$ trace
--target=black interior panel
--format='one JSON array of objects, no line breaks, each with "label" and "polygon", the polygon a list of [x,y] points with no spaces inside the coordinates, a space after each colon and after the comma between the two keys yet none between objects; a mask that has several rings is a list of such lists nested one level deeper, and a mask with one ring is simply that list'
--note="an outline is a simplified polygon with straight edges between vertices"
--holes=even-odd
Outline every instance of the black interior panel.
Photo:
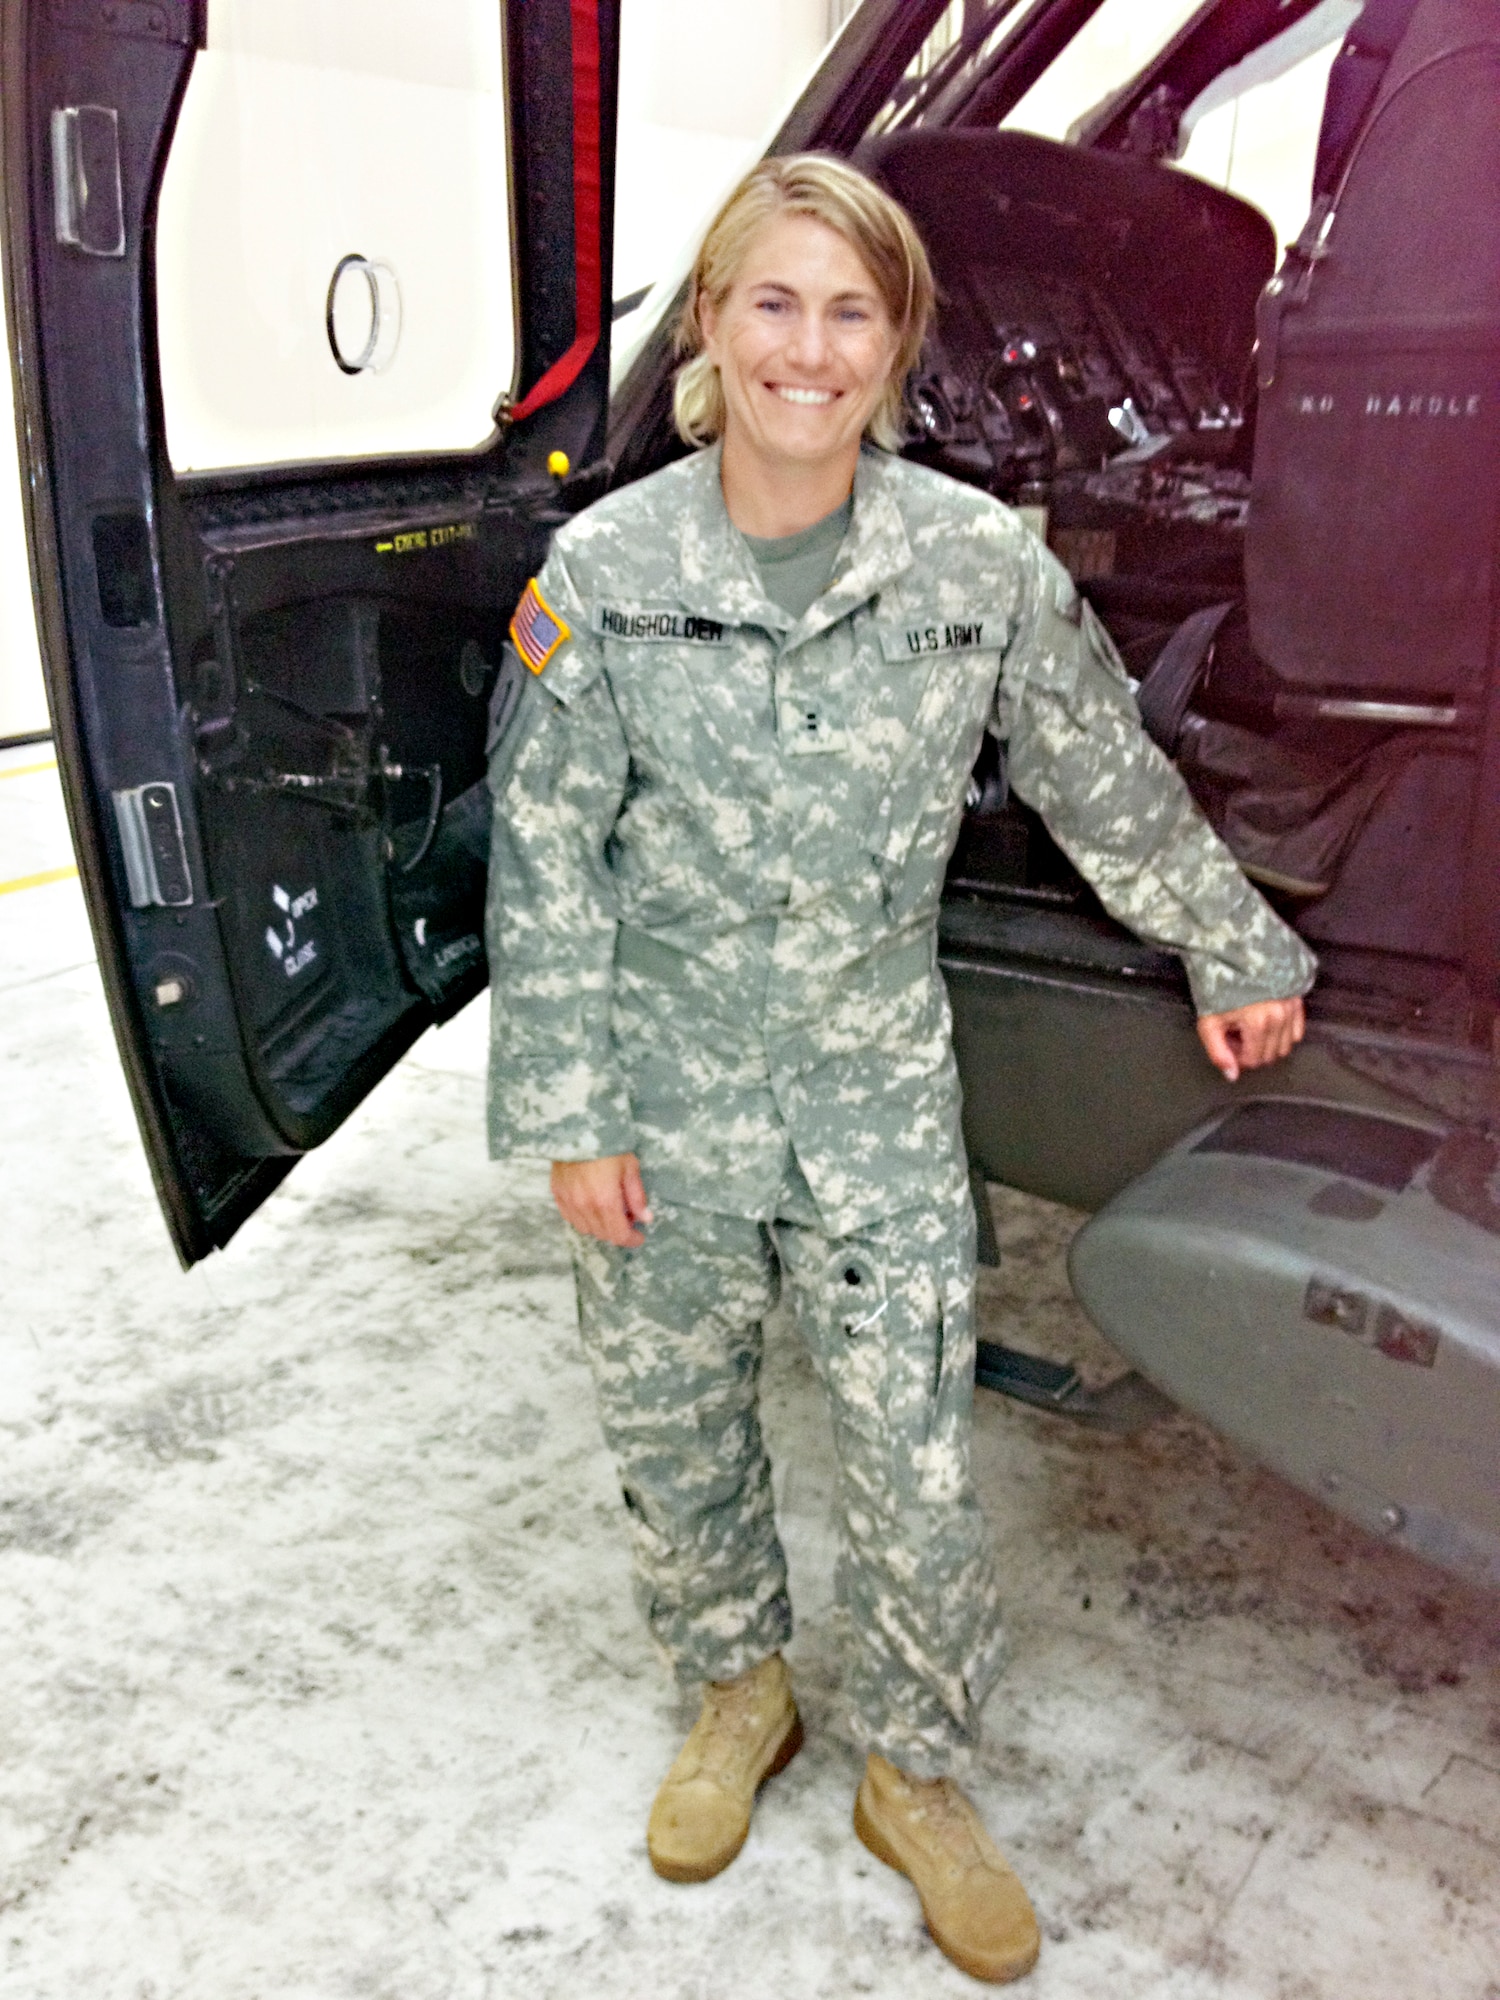
[{"label": "black interior panel", "polygon": [[491,810],[484,778],[485,711],[504,643],[505,609],[520,591],[535,535],[515,541],[512,522],[475,517],[332,536],[277,535],[215,521],[206,503],[198,526],[215,550],[212,629],[199,640],[191,713],[210,877],[219,896],[230,970],[259,1093],[288,1141],[313,1145],[345,1115],[357,1079],[420,1021],[454,1012],[484,984],[481,912]]}]

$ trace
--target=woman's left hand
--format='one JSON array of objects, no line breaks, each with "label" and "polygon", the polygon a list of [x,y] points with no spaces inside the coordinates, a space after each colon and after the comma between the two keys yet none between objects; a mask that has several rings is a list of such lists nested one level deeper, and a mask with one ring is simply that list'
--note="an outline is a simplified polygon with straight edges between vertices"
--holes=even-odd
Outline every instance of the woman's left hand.
[{"label": "woman's left hand", "polygon": [[1284,1058],[1305,1035],[1305,1011],[1301,997],[1258,1002],[1219,1014],[1203,1016],[1197,1022],[1198,1036],[1211,1061],[1231,1083],[1245,1070],[1263,1066]]}]

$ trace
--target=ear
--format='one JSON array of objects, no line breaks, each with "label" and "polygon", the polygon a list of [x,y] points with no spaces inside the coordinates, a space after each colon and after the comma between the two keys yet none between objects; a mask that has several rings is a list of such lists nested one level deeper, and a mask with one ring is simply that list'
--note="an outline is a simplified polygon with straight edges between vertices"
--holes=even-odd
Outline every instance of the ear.
[{"label": "ear", "polygon": [[717,345],[719,324],[719,313],[708,293],[701,289],[697,297],[696,314],[703,350],[717,366],[718,356],[715,350]]}]

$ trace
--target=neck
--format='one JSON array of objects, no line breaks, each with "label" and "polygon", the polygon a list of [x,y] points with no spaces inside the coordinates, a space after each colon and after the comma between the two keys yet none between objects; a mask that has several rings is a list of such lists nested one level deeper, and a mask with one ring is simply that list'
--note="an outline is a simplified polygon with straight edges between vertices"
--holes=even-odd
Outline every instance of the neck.
[{"label": "neck", "polygon": [[781,460],[767,462],[738,436],[732,426],[725,437],[721,460],[721,484],[729,519],[741,532],[757,538],[776,539],[802,532],[842,506],[852,491],[859,454],[859,440],[834,460],[803,464]]}]

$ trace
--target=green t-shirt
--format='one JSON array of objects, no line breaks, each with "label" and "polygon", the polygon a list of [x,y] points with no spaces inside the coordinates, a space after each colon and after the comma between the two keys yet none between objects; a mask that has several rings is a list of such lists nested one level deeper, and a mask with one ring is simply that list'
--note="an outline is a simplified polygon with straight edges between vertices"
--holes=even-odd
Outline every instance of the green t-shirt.
[{"label": "green t-shirt", "polygon": [[743,537],[757,567],[768,597],[791,618],[798,621],[829,585],[837,557],[852,517],[853,494],[839,508],[804,530],[783,538]]}]

